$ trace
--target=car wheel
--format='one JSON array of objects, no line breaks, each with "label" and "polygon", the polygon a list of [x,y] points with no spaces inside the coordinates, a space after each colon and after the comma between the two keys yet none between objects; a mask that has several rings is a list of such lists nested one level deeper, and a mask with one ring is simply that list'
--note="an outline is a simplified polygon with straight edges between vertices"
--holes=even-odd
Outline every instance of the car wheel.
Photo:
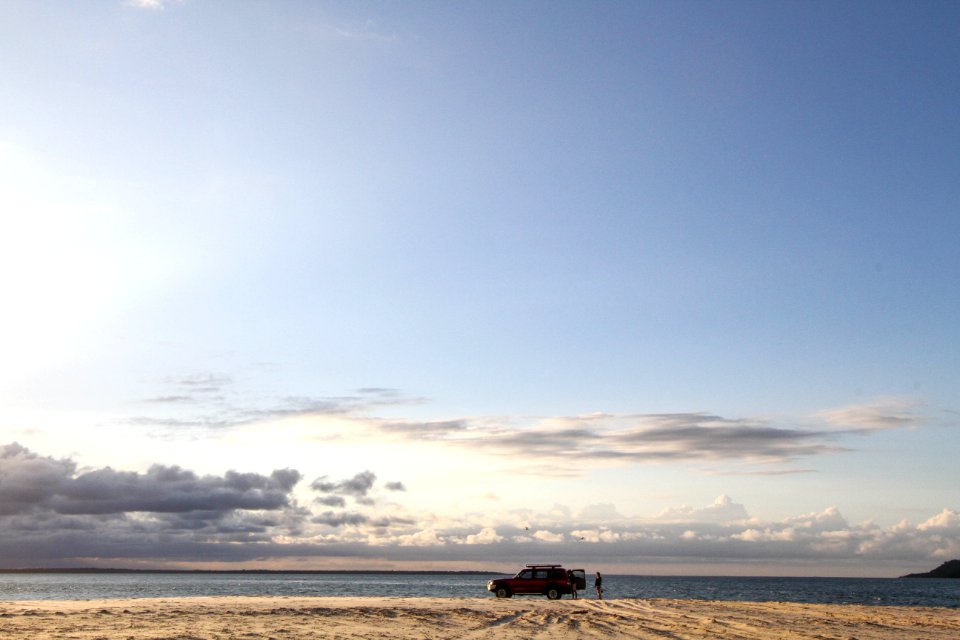
[{"label": "car wheel", "polygon": [[556,587],[548,587],[546,594],[549,599],[554,600],[558,599],[562,596],[559,591]]},{"label": "car wheel", "polygon": [[510,598],[512,594],[507,588],[503,587],[496,588],[495,594],[497,598]]}]

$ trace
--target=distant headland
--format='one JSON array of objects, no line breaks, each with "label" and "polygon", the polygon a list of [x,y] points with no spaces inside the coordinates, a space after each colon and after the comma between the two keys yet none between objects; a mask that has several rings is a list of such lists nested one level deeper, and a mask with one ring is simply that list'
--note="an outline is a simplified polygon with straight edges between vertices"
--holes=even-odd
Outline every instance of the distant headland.
[{"label": "distant headland", "polygon": [[935,569],[925,573],[913,573],[901,577],[903,578],[960,578],[960,560],[954,559],[944,563]]}]

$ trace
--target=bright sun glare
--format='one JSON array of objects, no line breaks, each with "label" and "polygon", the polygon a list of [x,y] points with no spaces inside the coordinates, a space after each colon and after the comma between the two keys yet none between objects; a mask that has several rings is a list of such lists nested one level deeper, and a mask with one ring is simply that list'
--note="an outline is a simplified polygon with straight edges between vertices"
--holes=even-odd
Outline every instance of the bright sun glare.
[{"label": "bright sun glare", "polygon": [[121,291],[124,275],[118,267],[118,254],[101,236],[110,229],[104,225],[108,213],[82,201],[75,202],[69,181],[48,173],[35,161],[8,145],[0,146],[0,204],[4,230],[0,238],[0,269],[5,311],[0,317],[0,349],[4,354],[3,376],[18,376],[68,360],[84,344],[83,335],[110,315]]}]

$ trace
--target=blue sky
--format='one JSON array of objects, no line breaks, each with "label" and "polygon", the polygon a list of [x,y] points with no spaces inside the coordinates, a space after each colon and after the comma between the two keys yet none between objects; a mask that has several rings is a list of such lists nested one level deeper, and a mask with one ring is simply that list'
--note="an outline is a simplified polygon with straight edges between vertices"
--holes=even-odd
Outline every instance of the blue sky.
[{"label": "blue sky", "polygon": [[959,181],[960,10],[946,2],[343,3],[107,0],[93,3],[9,2],[0,7],[0,280],[6,297],[0,332],[0,517],[15,534],[0,546],[0,565],[249,566],[513,568],[520,561],[568,561],[621,572],[894,575],[960,556],[956,464],[960,359]]}]

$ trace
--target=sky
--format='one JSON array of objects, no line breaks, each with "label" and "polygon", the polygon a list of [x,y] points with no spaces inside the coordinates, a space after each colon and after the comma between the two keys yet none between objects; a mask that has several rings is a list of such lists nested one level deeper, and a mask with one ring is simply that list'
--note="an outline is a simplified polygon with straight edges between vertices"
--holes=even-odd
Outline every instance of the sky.
[{"label": "sky", "polygon": [[960,557],[960,289],[960,5],[950,2],[345,2],[222,0],[11,0],[0,9],[0,567],[478,569],[511,572],[527,562],[558,562],[616,574],[898,576]]}]

